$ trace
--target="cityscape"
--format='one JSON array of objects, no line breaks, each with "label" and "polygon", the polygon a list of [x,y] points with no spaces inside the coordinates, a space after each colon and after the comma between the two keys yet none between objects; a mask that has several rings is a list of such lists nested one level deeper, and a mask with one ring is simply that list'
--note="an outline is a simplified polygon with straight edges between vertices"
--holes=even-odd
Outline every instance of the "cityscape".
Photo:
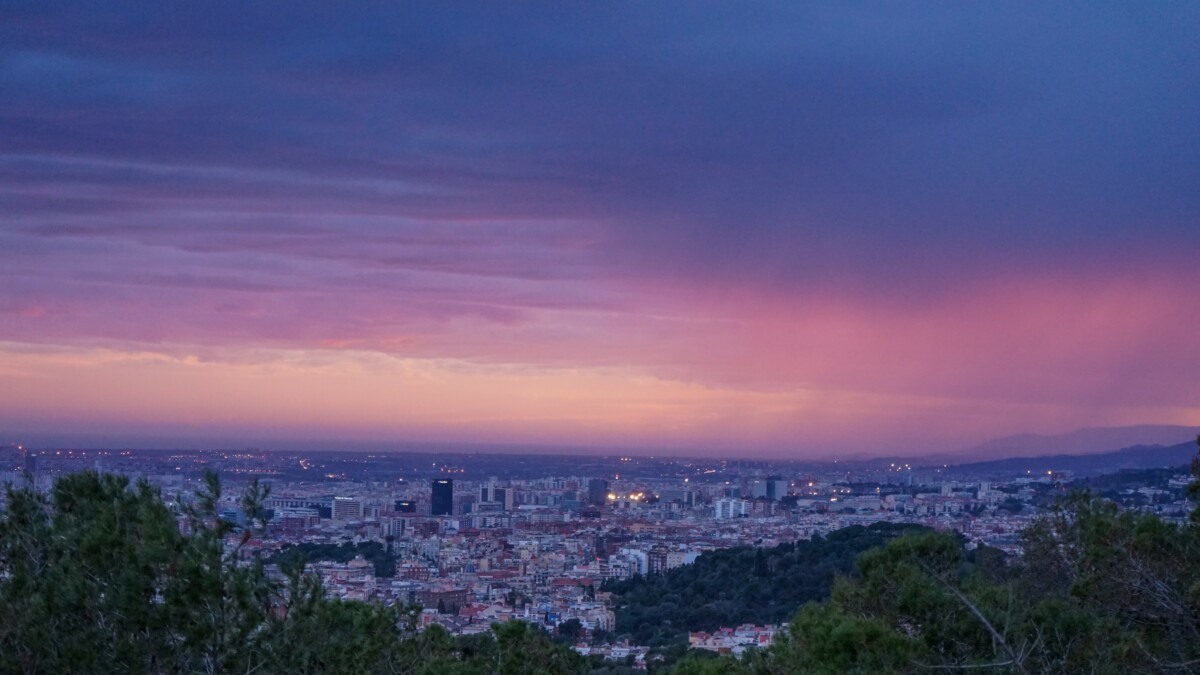
[{"label": "cityscape", "polygon": [[[492,631],[493,624],[519,620],[554,634],[569,625],[579,654],[646,668],[646,658],[663,659],[649,645],[630,640],[635,627],[621,624],[611,584],[691,565],[704,554],[723,549],[771,548],[880,523],[919,526],[960,535],[969,548],[984,547],[1020,557],[1023,531],[1074,490],[1090,490],[1089,475],[1058,467],[1064,457],[1028,457],[1007,468],[933,465],[868,460],[823,463],[636,456],[524,455],[439,452],[424,453],[266,452],[253,448],[234,450],[36,450],[10,445],[1,453],[9,469],[0,478],[11,486],[50,491],[57,476],[80,471],[115,472],[153,485],[170,505],[188,504],[202,487],[204,471],[217,471],[229,489],[219,505],[219,517],[252,534],[242,551],[267,561],[267,572],[281,577],[278,560],[301,553],[332,598],[421,608],[421,626],[436,624],[458,637]],[[1186,488],[1193,481],[1187,465],[1197,448],[1188,442],[1162,450],[1176,462],[1098,476],[1118,481],[1105,486],[1108,498],[1176,524],[1186,523],[1193,507]],[[781,625],[740,624],[688,631],[688,648],[734,655],[770,646]],[[269,486],[264,522],[256,529],[238,500],[251,479]]]},{"label": "cityscape", "polygon": [[0,675],[1165,675],[1200,674],[1200,2],[1188,0],[885,2],[659,0],[442,2],[8,0],[0,3]]}]

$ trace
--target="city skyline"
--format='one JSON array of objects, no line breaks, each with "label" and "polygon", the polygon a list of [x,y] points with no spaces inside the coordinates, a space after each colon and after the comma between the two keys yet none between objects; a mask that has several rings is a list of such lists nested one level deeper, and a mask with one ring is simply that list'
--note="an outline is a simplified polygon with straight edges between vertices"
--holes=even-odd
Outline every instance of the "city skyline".
[{"label": "city skyline", "polygon": [[1003,435],[1141,424],[1200,425],[1200,363],[1197,359],[1200,230],[1199,7],[1165,2],[1089,7],[1006,4],[828,7],[777,2],[734,8],[719,3],[414,7],[209,4],[122,9],[65,3],[5,8],[0,23],[0,431],[85,438],[280,438],[656,448],[712,454],[742,447],[757,456],[806,457],[957,451]]}]

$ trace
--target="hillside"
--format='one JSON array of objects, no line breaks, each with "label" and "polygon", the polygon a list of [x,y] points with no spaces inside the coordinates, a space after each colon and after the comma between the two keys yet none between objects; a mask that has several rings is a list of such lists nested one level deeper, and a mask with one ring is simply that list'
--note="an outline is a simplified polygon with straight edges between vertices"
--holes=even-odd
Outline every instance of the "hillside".
[{"label": "hillside", "polygon": [[827,598],[835,576],[851,573],[858,554],[882,545],[900,535],[926,529],[921,527],[878,523],[867,527],[855,526],[836,531],[827,536],[766,549],[739,547],[703,553],[693,564],[673,569],[664,574],[607,583],[603,589],[616,592],[617,633],[631,635],[635,643],[659,646],[683,640],[689,630],[708,630],[745,623],[779,623],[788,620],[801,604]]},{"label": "hillside", "polygon": [[1184,442],[1194,440],[1200,428],[1175,425],[1134,425],[1119,427],[1092,427],[1056,435],[1022,434],[994,439],[957,453],[958,457],[981,461],[988,461],[998,458],[1009,458],[1092,454],[1113,452],[1120,449],[1144,446],[1172,446]]},{"label": "hillside", "polygon": [[950,476],[961,475],[970,477],[987,476],[1008,476],[1026,474],[1044,474],[1048,471],[1070,471],[1081,477],[1132,469],[1147,469],[1183,467],[1189,464],[1196,453],[1196,442],[1191,441],[1169,446],[1136,446],[1110,452],[1086,455],[1069,455],[1065,454],[1037,457],[1021,457],[954,465],[945,472]]},{"label": "hillside", "polygon": [[1063,504],[1065,517],[1042,520],[1023,532],[1024,556],[1008,562],[995,549],[971,548],[951,533],[932,532],[898,538],[859,557],[854,578],[839,580],[829,600],[804,606],[769,648],[750,652],[741,659],[688,653],[677,664],[671,675],[731,675],[869,673],[903,674],[965,672],[1050,675],[1200,672],[1200,619],[1195,610],[1194,595],[1200,581],[1200,531],[1196,527],[1165,522],[1156,515],[1138,510],[1119,511],[1113,504],[1081,496]]}]

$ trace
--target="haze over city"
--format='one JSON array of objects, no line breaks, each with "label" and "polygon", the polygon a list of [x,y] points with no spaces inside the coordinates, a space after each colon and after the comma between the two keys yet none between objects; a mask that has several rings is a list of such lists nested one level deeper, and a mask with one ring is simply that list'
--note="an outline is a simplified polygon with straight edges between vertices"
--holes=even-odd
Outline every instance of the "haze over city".
[{"label": "haze over city", "polygon": [[620,447],[716,454],[736,450],[784,458],[955,452],[1000,436],[1139,424],[1199,426],[1200,170],[1200,5],[1162,2],[1090,6],[1034,3],[888,4],[817,7],[794,3],[628,3],[481,6],[258,3],[152,4],[134,9],[66,2],[5,7],[0,25],[0,429],[16,443],[25,433],[98,443],[284,439]]}]

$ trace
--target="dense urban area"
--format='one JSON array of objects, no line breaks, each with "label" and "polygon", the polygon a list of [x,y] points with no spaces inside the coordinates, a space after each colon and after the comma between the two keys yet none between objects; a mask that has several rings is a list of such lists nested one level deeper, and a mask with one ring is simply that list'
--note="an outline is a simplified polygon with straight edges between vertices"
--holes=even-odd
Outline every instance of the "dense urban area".
[{"label": "dense urban area", "polygon": [[[374,454],[319,452],[89,450],[4,448],[2,482],[48,494],[61,476],[84,471],[119,474],[154,488],[186,534],[196,500],[205,494],[207,476],[219,476],[223,489],[211,509],[229,530],[222,545],[237,548],[239,560],[262,562],[265,575],[281,582],[299,561],[319,577],[328,598],[410,608],[414,631],[436,625],[455,637],[489,634],[510,621],[541,629],[554,641],[577,652],[598,672],[661,667],[710,655],[738,657],[769,648],[802,604],[827,599],[836,577],[853,573],[857,556],[901,535],[927,531],[955,533],[966,551],[989,551],[1014,560],[1022,555],[1029,527],[1083,489],[1127,510],[1146,513],[1167,524],[1184,524],[1193,506],[1188,497],[1190,443],[1169,449],[1177,464],[1104,473],[1098,469],[1062,469],[1055,457],[959,466],[920,466],[900,460],[811,463],[636,457],[426,453]],[[252,513],[243,500],[248,489],[266,488]]]}]

